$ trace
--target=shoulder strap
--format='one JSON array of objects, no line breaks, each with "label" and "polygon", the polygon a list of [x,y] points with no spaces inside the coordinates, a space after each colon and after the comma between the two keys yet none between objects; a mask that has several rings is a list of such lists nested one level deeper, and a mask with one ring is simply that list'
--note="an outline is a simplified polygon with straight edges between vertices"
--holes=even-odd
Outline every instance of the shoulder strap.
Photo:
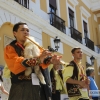
[{"label": "shoulder strap", "polygon": [[74,61],[71,61],[66,67],[70,66],[74,66],[75,65]]}]

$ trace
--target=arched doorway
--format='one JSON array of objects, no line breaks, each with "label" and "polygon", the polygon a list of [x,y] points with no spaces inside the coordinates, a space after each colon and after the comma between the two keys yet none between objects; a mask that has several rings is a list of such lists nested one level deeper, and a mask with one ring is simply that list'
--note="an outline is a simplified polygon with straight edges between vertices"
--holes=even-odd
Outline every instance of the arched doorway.
[{"label": "arched doorway", "polygon": [[4,57],[3,53],[4,55],[4,48],[6,44],[10,42],[10,38],[11,40],[14,39],[12,31],[13,26],[14,25],[9,22],[6,22],[5,24],[4,22],[0,28],[0,65],[4,65],[3,66],[5,65]]}]

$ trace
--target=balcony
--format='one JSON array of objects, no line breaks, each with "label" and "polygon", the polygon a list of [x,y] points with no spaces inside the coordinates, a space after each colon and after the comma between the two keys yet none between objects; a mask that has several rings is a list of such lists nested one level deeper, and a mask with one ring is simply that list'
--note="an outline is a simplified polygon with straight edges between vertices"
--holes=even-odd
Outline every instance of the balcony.
[{"label": "balcony", "polygon": [[15,1],[26,8],[29,9],[29,0],[13,0]]},{"label": "balcony", "polygon": [[66,33],[65,23],[66,22],[55,14],[53,13],[48,13],[50,18],[50,24],[56,28],[64,33]]},{"label": "balcony", "polygon": [[87,37],[85,37],[85,42],[87,47],[92,50],[94,51],[94,42],[92,41]]},{"label": "balcony", "polygon": [[82,43],[82,36],[81,35],[83,34],[79,32],[79,31],[72,27],[70,27],[71,37],[77,41],[81,43]]}]

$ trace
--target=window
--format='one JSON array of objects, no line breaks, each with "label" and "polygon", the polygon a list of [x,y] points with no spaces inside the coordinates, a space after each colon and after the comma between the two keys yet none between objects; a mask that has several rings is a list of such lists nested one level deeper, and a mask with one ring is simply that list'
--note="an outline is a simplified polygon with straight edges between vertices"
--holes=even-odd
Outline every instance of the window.
[{"label": "window", "polygon": [[88,35],[87,24],[84,20],[83,22],[84,32],[84,37],[87,37],[88,39]]},{"label": "window", "polygon": [[56,4],[56,0],[49,0],[49,11],[52,13],[56,14],[56,10],[57,8]]},{"label": "window", "polygon": [[86,46],[90,49],[94,51],[94,42],[93,41],[89,39],[88,28],[87,29],[87,24],[83,19],[83,25],[84,31],[84,35]]},{"label": "window", "polygon": [[[50,18],[50,24],[61,31],[65,33],[66,33],[65,21],[58,16],[56,15],[58,14],[57,11],[57,7],[56,0],[49,0],[49,11],[51,12],[48,13]],[[57,0],[57,2],[58,2],[58,1]],[[58,9],[59,9],[59,8],[58,7]]]},{"label": "window", "polygon": [[74,12],[69,8],[68,7],[69,11],[69,15],[70,27],[73,27],[74,29]]}]

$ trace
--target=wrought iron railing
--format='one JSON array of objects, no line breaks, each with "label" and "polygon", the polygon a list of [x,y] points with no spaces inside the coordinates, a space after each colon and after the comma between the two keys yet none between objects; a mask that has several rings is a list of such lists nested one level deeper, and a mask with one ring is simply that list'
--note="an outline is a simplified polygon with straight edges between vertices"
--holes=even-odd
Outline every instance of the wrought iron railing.
[{"label": "wrought iron railing", "polygon": [[17,2],[26,8],[29,9],[29,0],[13,0]]},{"label": "wrought iron railing", "polygon": [[50,18],[50,24],[61,31],[65,33],[66,33],[65,23],[66,22],[55,14],[53,13],[48,13]]},{"label": "wrought iron railing", "polygon": [[94,51],[94,42],[87,37],[85,37],[85,42],[87,47],[92,50]]},{"label": "wrought iron railing", "polygon": [[71,37],[77,41],[81,43],[82,43],[82,33],[79,32],[79,31],[72,27],[70,27]]}]

